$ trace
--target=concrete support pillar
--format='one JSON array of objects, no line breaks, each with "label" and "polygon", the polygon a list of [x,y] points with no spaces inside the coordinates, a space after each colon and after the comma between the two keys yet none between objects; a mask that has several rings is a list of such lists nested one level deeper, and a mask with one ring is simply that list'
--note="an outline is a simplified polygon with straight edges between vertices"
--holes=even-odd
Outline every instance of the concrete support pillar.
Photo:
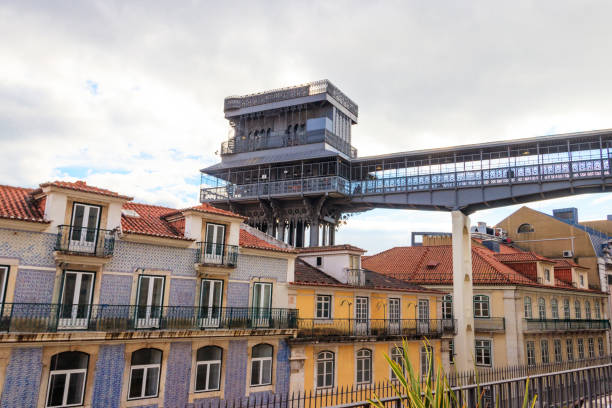
[{"label": "concrete support pillar", "polygon": [[335,225],[331,224],[330,223],[329,238],[329,245],[335,245]]},{"label": "concrete support pillar", "polygon": [[327,244],[327,223],[324,222],[322,225],[322,241],[321,245],[324,246],[328,245]]},{"label": "concrete support pillar", "polygon": [[310,224],[310,247],[314,247],[319,246],[319,222],[318,217],[315,219],[311,219]]},{"label": "concrete support pillar", "polygon": [[453,267],[453,309],[454,317],[457,321],[457,335],[454,340],[455,354],[455,369],[460,372],[474,369],[474,328],[473,305],[472,260],[471,247],[470,220],[468,216],[455,209],[452,213],[452,245]]},{"label": "concrete support pillar", "polygon": [[285,242],[285,235],[286,225],[284,220],[282,218],[279,222],[278,229],[278,239],[281,241]]},{"label": "concrete support pillar", "polygon": [[297,221],[296,224],[296,231],[295,246],[299,248],[303,247],[304,245],[304,223],[301,221]]}]

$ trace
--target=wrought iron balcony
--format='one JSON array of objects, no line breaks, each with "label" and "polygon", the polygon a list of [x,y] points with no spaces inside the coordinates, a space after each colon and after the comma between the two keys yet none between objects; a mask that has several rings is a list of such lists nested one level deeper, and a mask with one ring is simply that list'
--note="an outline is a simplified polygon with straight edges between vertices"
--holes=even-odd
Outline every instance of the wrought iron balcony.
[{"label": "wrought iron balcony", "polygon": [[524,319],[524,331],[529,332],[551,332],[574,331],[593,331],[610,330],[610,321],[605,319]]},{"label": "wrought iron balcony", "polygon": [[216,243],[202,242],[197,242],[197,263],[204,265],[212,265],[232,267],[236,267],[239,253],[239,247],[234,245],[228,245]]},{"label": "wrought iron balcony", "polygon": [[148,306],[96,304],[88,305],[73,305],[30,303],[5,303],[0,316],[0,331],[6,332],[25,333],[68,331],[84,331],[119,332],[141,330],[163,330],[168,331],[238,329],[296,329],[298,313],[296,309],[234,307],[222,308],[175,306]]},{"label": "wrought iron balcony", "polygon": [[505,317],[492,317],[490,318],[474,318],[474,327],[475,331],[488,332],[498,331],[500,332],[505,331]]},{"label": "wrought iron balcony", "polygon": [[298,339],[305,341],[322,338],[339,340],[353,338],[406,338],[410,339],[431,338],[438,338],[445,334],[453,334],[455,330],[455,321],[451,319],[298,319]]},{"label": "wrought iron balcony", "polygon": [[54,250],[72,254],[81,255],[86,255],[100,257],[109,257],[113,255],[115,240],[115,231],[96,228],[88,228],[65,225],[59,225],[58,232]]}]

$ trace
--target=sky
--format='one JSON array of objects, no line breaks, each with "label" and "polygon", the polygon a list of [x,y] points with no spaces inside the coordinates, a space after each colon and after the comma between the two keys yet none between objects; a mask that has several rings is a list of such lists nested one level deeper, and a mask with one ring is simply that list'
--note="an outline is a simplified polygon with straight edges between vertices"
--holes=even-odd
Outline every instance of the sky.
[{"label": "sky", "polygon": [[[216,154],[230,129],[223,115],[223,101],[226,97],[328,78],[359,105],[359,123],[353,128],[353,143],[362,155],[367,155],[587,130],[612,128],[612,30],[609,20],[612,10],[611,1],[436,1],[257,1],[49,1],[5,0],[0,3],[0,184],[34,187],[47,180],[85,180],[90,184],[133,196],[136,201],[181,208],[198,203],[199,170],[220,160]],[[405,210],[376,210],[352,216],[337,234],[337,241],[355,244],[373,253],[393,246],[409,244],[411,231],[450,231],[450,214]],[[601,219],[612,212],[612,194],[606,193],[531,203],[531,207],[550,213],[553,208],[577,206],[582,220]],[[507,207],[473,213],[471,221],[497,222],[519,207]]]}]

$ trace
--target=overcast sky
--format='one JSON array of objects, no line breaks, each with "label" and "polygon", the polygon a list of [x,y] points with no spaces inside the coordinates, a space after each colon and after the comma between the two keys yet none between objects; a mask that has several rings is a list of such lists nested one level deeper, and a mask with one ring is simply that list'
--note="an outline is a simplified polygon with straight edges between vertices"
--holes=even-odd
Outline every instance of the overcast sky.
[{"label": "overcast sky", "polygon": [[[612,127],[612,2],[580,0],[494,2],[350,1],[263,2],[177,1],[0,1],[0,184],[31,186],[53,179],[84,179],[89,183],[134,196],[137,201],[180,207],[197,203],[199,169],[219,161],[215,153],[229,132],[222,110],[224,97],[328,78],[359,105],[359,123],[353,130],[353,143],[363,155]],[[450,215],[443,213],[377,210],[353,217],[338,235],[340,241],[354,243],[372,252],[409,242],[410,230],[450,230]],[[612,212],[611,193],[535,203],[531,206],[549,212],[554,207],[578,206],[582,219],[598,219]],[[474,213],[473,221],[497,222],[516,207]]]}]

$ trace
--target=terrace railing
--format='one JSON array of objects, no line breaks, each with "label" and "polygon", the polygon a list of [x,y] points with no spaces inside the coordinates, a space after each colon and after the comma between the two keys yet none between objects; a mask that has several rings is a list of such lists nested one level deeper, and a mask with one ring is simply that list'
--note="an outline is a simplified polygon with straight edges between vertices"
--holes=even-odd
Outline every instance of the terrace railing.
[{"label": "terrace railing", "polygon": [[216,243],[202,242],[197,242],[197,263],[205,265],[215,265],[233,267],[237,266],[239,251],[239,247],[234,245],[228,245]]},{"label": "terrace railing", "polygon": [[505,317],[492,317],[490,318],[474,318],[474,327],[475,331],[496,331],[498,332],[505,331]]},{"label": "terrace railing", "polygon": [[149,306],[96,304],[88,305],[73,305],[30,303],[7,303],[3,305],[0,317],[0,332],[37,333],[82,330],[87,331],[118,332],[140,330],[204,330],[227,329],[296,329],[298,313],[296,309],[233,307],[228,308],[173,306]]},{"label": "terrace railing", "polygon": [[432,338],[438,338],[445,334],[453,334],[455,330],[455,321],[451,319],[298,319],[297,341],[308,341],[321,338],[342,340],[343,339],[372,337],[373,338],[405,338],[409,339]]},{"label": "terrace railing", "polygon": [[610,330],[610,321],[605,319],[524,319],[524,331],[529,332],[553,332],[576,331],[589,331]]},{"label": "terrace railing", "polygon": [[71,254],[103,257],[113,256],[115,240],[115,231],[96,228],[88,228],[65,225],[59,225],[58,232],[54,250]]}]

